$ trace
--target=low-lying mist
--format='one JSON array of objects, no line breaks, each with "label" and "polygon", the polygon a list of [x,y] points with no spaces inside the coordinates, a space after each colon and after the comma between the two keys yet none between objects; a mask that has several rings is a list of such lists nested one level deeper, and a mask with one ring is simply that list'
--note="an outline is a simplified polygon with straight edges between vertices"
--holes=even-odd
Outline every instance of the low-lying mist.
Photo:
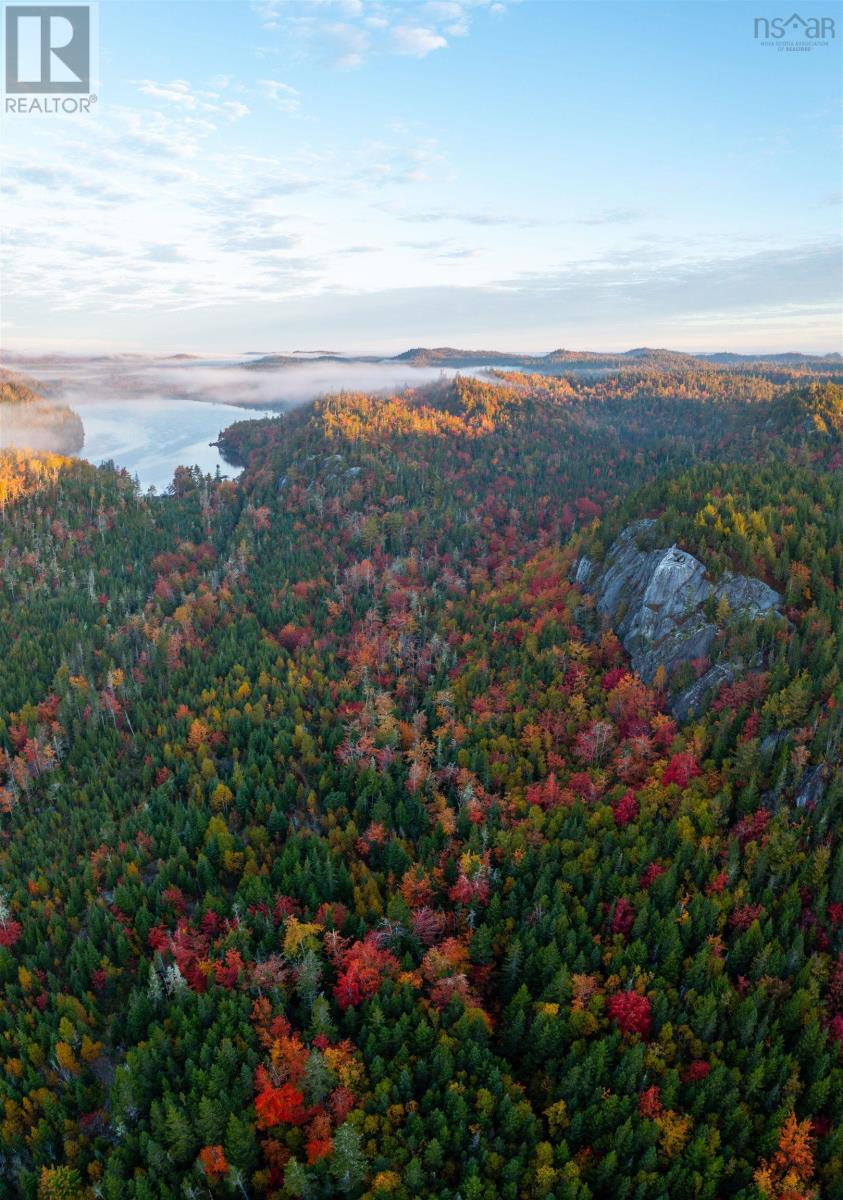
[{"label": "low-lying mist", "polygon": [[148,377],[164,391],[173,389],[184,395],[220,403],[287,408],[305,403],[319,396],[340,391],[376,392],[418,385],[436,380],[444,374],[453,375],[453,371],[444,372],[438,368],[422,368],[390,363],[317,363],[303,362],[278,368],[223,367],[212,364],[196,364],[186,368],[158,367],[151,369]]},{"label": "low-lying mist", "polygon": [[54,451],[63,454],[81,449],[83,441],[82,424],[77,415],[65,409],[56,408],[50,404],[31,404],[19,409],[8,403],[0,414],[0,450],[7,450],[16,446],[21,449]]},{"label": "low-lying mist", "polygon": [[[451,370],[397,363],[300,361],[281,365],[250,366],[232,359],[150,359],[133,356],[88,359],[52,356],[14,360],[14,368],[30,373],[55,410],[61,408],[80,425],[75,444],[58,445],[45,434],[37,439],[35,429],[10,426],[4,444],[77,452],[93,462],[112,461],[138,477],[142,488],[166,489],[177,465],[199,465],[204,472],[238,473],[221,456],[215,444],[220,432],[235,421],[261,418],[298,406],[324,394],[341,391],[383,392],[425,384],[455,373]],[[25,418],[34,417],[30,407]]]},{"label": "low-lying mist", "polygon": [[116,403],[129,399],[187,399],[207,403],[284,409],[305,403],[323,394],[347,390],[374,392],[416,386],[455,374],[453,370],[396,363],[316,362],[305,360],[284,366],[250,366],[238,361],[214,359],[169,360],[132,358],[127,359],[52,358],[20,360],[20,365],[43,382],[66,403],[80,406],[100,402]]},{"label": "low-lying mist", "polygon": [[45,402],[22,405],[8,404],[0,405],[0,450],[14,448],[45,452],[71,454],[81,450],[84,440],[83,423],[77,413],[67,406]]}]

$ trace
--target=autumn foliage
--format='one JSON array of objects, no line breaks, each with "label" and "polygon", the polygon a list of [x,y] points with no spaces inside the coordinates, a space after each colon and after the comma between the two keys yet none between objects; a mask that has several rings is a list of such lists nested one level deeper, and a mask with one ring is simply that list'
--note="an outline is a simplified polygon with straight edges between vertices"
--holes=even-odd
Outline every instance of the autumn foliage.
[{"label": "autumn foliage", "polygon": [[[395,1196],[396,1200],[616,1200],[618,1196],[713,1200],[838,1200],[843,1169],[843,725],[843,459],[835,362],[727,364],[662,361],[573,374],[563,353],[557,374],[448,380],[393,396],[331,395],[275,419],[235,424],[221,442],[245,467],[235,482],[182,467],[167,497],[142,496],[124,471],[46,457],[0,456],[0,1157],[10,1196],[180,1200],[192,1190],[262,1198]],[[713,608],[711,653],[640,678],[584,582],[622,530],[646,514],[657,545],[681,544],[711,570],[758,576],[781,593],[781,613],[755,619]],[[692,720],[676,717],[676,694],[709,681],[711,692]]]},{"label": "autumn foliage", "polygon": [[648,998],[633,992],[620,992],[609,997],[607,1001],[607,1011],[611,1019],[615,1021],[619,1029],[626,1035],[638,1034],[645,1039],[649,1036],[651,1027],[651,1006]]},{"label": "autumn foliage", "polygon": [[799,1122],[794,1113],[790,1113],[780,1131],[777,1148],[772,1158],[764,1162],[754,1175],[754,1180],[762,1196],[771,1200],[811,1200],[818,1195],[817,1189],[812,1186],[814,1163],[810,1120]]}]

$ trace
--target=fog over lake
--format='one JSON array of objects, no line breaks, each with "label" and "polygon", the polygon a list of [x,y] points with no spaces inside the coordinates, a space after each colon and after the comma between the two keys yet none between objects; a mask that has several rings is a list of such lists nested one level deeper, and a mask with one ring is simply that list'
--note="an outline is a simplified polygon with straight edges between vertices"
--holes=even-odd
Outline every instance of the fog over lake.
[{"label": "fog over lake", "polygon": [[85,429],[85,444],[79,455],[96,464],[110,460],[139,478],[141,489],[166,490],[178,465],[198,466],[206,473],[237,477],[240,469],[227,463],[213,444],[222,430],[235,421],[272,417],[322,395],[347,390],[375,392],[420,385],[456,373],[452,370],[390,362],[352,363],[307,360],[277,368],[249,366],[241,359],[150,359],[137,356],[119,356],[89,359],[53,356],[18,360],[13,364],[45,385],[51,397],[68,405],[80,415]]}]

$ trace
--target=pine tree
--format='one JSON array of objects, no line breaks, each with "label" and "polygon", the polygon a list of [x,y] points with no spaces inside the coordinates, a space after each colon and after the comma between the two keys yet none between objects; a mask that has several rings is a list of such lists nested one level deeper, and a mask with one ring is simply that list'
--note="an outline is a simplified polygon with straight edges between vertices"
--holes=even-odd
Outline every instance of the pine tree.
[{"label": "pine tree", "polygon": [[330,1163],[330,1172],[341,1191],[348,1192],[353,1191],[361,1182],[365,1174],[367,1163],[362,1151],[360,1136],[352,1125],[346,1122],[337,1131],[334,1138],[334,1151]]}]

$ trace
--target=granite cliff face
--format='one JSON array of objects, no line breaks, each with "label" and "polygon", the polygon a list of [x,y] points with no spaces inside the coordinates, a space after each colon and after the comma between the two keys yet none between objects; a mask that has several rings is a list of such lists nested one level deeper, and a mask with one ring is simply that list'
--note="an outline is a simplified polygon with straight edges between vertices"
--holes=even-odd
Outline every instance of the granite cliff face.
[{"label": "granite cliff face", "polygon": [[[656,521],[640,520],[623,531],[612,546],[603,565],[599,567],[582,557],[575,566],[574,581],[596,596],[598,612],[615,631],[630,656],[633,668],[649,684],[661,665],[669,677],[680,666],[695,659],[710,657],[720,629],[706,613],[708,599],[726,600],[732,613],[757,618],[777,609],[781,602],[779,594],[758,579],[726,573],[716,586],[707,579],[705,566],[690,554],[674,546],[643,550],[641,546],[651,540]],[[745,665],[721,659],[713,664],[698,680],[671,700],[671,709],[680,720],[696,715],[713,689],[735,678]]]}]

